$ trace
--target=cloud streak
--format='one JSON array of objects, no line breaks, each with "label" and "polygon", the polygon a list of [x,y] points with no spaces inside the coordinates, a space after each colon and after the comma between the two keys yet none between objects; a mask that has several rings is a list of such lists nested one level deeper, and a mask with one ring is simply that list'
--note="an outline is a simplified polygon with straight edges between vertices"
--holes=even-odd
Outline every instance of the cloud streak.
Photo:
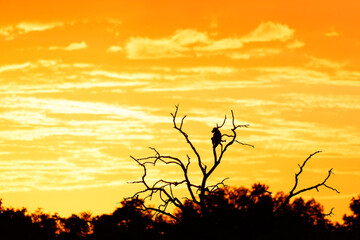
[{"label": "cloud streak", "polygon": [[[242,37],[236,37],[217,39],[210,37],[209,33],[191,29],[185,29],[176,31],[173,35],[167,38],[155,39],[144,37],[132,37],[127,43],[125,48],[129,59],[150,59],[171,58],[175,58],[195,56],[199,57],[211,54],[219,54],[228,51],[241,49],[245,44],[253,42],[265,42],[278,41],[285,42],[293,38],[295,30],[290,28],[286,25],[269,21],[270,22],[263,22],[254,30]],[[301,47],[300,41],[293,43],[292,48]],[[260,57],[265,55],[258,54],[257,56]],[[252,56],[249,54],[248,58]]]},{"label": "cloud streak", "polygon": [[88,48],[88,47],[85,41],[81,41],[83,42],[77,42],[71,43],[67,46],[65,47],[55,46],[51,46],[50,45],[49,50],[60,50],[69,51],[80,50]]},{"label": "cloud streak", "polygon": [[20,23],[12,25],[8,25],[1,27],[0,28],[0,35],[2,35],[7,41],[15,39],[17,36],[25,34],[32,32],[39,32],[53,29],[53,28],[65,26],[63,22],[20,22]]},{"label": "cloud streak", "polygon": [[288,27],[287,25],[270,21],[266,22],[262,22],[256,29],[252,31],[248,34],[241,38],[241,41],[245,43],[254,42],[261,42],[280,41],[284,42],[291,39],[293,37],[295,30]]}]

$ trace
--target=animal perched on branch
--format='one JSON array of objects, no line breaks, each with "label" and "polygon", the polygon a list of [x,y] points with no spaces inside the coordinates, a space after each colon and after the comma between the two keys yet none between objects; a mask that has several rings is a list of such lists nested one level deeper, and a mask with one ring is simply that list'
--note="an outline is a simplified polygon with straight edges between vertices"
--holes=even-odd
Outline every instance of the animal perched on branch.
[{"label": "animal perched on branch", "polygon": [[213,145],[214,149],[215,148],[221,143],[221,137],[222,137],[221,133],[218,128],[219,127],[215,127],[214,129],[213,127],[212,134],[213,132],[213,137],[211,138]]},{"label": "animal perched on branch", "polygon": [[[179,107],[175,105],[175,112],[171,114],[174,128],[183,136],[196,157],[195,161],[191,160],[187,154],[187,163],[180,159],[172,156],[160,154],[155,148],[151,148],[154,152],[153,156],[140,158],[130,157],[134,160],[143,168],[143,174],[140,180],[131,183],[139,183],[143,185],[144,189],[135,193],[132,198],[142,195],[146,195],[144,199],[151,198],[156,195],[163,202],[156,207],[149,207],[142,203],[141,211],[150,211],[156,215],[160,214],[169,217],[180,224],[184,219],[188,219],[187,214],[189,208],[186,201],[182,202],[179,197],[172,191],[178,186],[185,185],[190,196],[189,201],[193,203],[194,210],[196,211],[196,220],[199,215],[201,220],[210,214],[212,209],[208,200],[214,196],[210,196],[224,185],[226,178],[214,185],[208,185],[207,181],[222,161],[225,152],[235,143],[252,146],[252,145],[242,143],[236,140],[237,134],[236,130],[249,125],[235,125],[235,119],[233,111],[231,111],[232,121],[232,126],[231,130],[232,134],[223,134],[218,130],[225,125],[226,119],[226,114],[221,125],[216,124],[215,128],[212,129],[213,136],[211,138],[213,146],[213,157],[214,161],[206,164],[196,148],[191,141],[188,134],[183,130],[183,126],[186,115],[183,116],[180,121],[177,121]],[[160,162],[172,166],[177,165],[181,170],[184,176],[183,181],[169,181],[162,179],[148,182],[147,178],[147,173],[148,167],[156,166]],[[189,177],[189,169],[192,162],[197,162],[200,169],[201,184],[194,184]],[[167,209],[170,205],[179,209],[179,215],[170,213]],[[207,223],[198,225],[202,230],[203,226],[209,226]],[[216,149],[217,145],[221,145],[221,149]],[[202,237],[205,239],[211,238],[209,237]],[[183,218],[183,213],[187,216]],[[207,227],[205,232],[208,233]],[[222,140],[222,135],[225,138]]]}]

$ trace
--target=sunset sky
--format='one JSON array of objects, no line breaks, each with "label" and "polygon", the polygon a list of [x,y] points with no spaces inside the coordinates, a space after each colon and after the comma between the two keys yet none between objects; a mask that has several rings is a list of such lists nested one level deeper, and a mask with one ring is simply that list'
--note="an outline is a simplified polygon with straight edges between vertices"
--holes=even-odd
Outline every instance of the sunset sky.
[{"label": "sunset sky", "polygon": [[[180,105],[179,116],[188,115],[183,127],[205,160],[211,160],[211,129],[234,111],[237,124],[250,124],[250,128],[238,130],[239,141],[251,144],[256,148],[234,145],[228,152],[210,182],[216,182],[228,176],[227,185],[248,187],[258,182],[269,185],[272,192],[291,190],[298,167],[313,151],[322,150],[308,164],[300,181],[300,187],[318,183],[326,177],[329,169],[333,168],[333,173],[328,183],[339,190],[339,194],[325,188],[303,194],[306,198],[313,197],[325,206],[327,213],[333,206],[335,215],[331,220],[340,220],[348,208],[351,198],[360,195],[360,1],[259,0],[249,1],[143,1],[75,1],[20,1],[0,0],[0,196],[6,206],[27,207],[31,212],[39,207],[49,213],[57,212],[62,216],[89,210],[93,215],[112,212],[123,198],[130,196],[141,187],[127,182],[140,180],[142,170],[129,156],[146,157],[152,154],[148,147],[154,147],[160,152],[186,160],[186,153],[196,160],[180,134],[173,129],[171,116],[176,104]],[[154,176],[166,179],[173,174],[174,169],[153,169]],[[192,180],[199,181],[198,170],[194,161]],[[229,122],[224,127],[224,132],[231,127]]]}]

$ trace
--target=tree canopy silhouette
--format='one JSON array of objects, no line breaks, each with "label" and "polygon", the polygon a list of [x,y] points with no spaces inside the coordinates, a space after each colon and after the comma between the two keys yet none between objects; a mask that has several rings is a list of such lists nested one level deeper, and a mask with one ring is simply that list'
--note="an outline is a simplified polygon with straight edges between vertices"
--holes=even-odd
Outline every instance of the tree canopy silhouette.
[{"label": "tree canopy silhouette", "polygon": [[67,218],[62,218],[56,214],[52,215],[46,214],[39,210],[31,214],[24,208],[20,209],[6,208],[0,203],[0,239],[5,240],[19,239],[24,240],[38,239],[42,240],[55,239],[79,239],[83,240],[124,239],[178,240],[183,239],[297,239],[359,239],[360,213],[360,197],[353,198],[350,204],[352,214],[344,216],[344,224],[332,223],[327,217],[321,204],[313,199],[307,200],[298,197],[286,204],[281,210],[274,211],[285,202],[288,195],[282,192],[273,194],[269,191],[269,187],[263,184],[257,183],[250,188],[240,187],[221,187],[205,198],[205,202],[208,212],[205,219],[201,214],[201,207],[189,199],[184,201],[184,210],[178,209],[172,214],[182,221],[170,221],[160,216],[154,218],[150,212],[141,210],[145,200],[135,198],[122,201],[120,206],[111,213],[92,217],[89,213],[84,213],[77,215],[73,214]]}]

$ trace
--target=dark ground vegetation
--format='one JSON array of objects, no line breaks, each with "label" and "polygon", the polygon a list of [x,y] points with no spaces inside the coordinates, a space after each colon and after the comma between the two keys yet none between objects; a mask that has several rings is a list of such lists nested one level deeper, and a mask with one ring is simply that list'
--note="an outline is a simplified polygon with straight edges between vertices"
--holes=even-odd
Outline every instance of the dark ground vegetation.
[{"label": "dark ground vegetation", "polygon": [[139,210],[144,201],[136,198],[122,201],[121,206],[112,213],[95,216],[85,213],[64,218],[56,214],[51,215],[38,211],[30,214],[26,209],[19,209],[7,208],[1,205],[0,210],[0,239],[27,239],[48,240],[53,239],[66,240],[90,240],[135,239],[180,239],[299,239],[360,239],[360,196],[351,200],[350,207],[352,215],[344,215],[342,224],[332,222],[319,203],[312,199],[307,201],[301,198],[297,198],[284,206],[282,205],[286,198],[284,193],[270,194],[267,186],[260,184],[254,184],[251,189],[240,187],[224,187],[219,189],[210,197],[206,199],[206,205],[209,210],[206,217],[200,215],[200,208],[190,200],[184,201],[185,211],[175,211],[176,217],[180,219],[180,223],[169,218],[159,215],[155,217],[148,211]]}]

